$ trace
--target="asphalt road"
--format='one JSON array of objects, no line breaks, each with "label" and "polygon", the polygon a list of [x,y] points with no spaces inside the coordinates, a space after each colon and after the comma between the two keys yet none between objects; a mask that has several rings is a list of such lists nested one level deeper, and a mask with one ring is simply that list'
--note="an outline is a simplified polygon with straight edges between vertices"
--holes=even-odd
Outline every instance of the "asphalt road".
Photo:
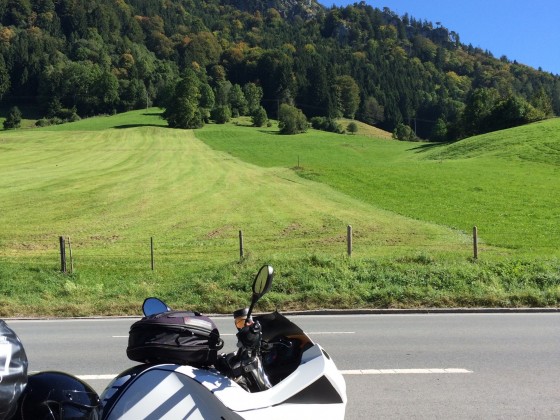
[{"label": "asphalt road", "polygon": [[[463,314],[296,316],[290,317],[327,350],[345,375],[349,400],[346,419],[560,419],[560,313],[530,314]],[[21,320],[7,320],[8,324],[17,332],[24,344],[30,363],[30,371],[60,370],[84,377],[100,393],[111,376],[135,364],[127,359],[125,352],[129,326],[135,319],[115,319],[27,321]],[[226,342],[223,350],[233,350],[235,346],[234,329],[231,318],[216,317],[216,322]]]}]

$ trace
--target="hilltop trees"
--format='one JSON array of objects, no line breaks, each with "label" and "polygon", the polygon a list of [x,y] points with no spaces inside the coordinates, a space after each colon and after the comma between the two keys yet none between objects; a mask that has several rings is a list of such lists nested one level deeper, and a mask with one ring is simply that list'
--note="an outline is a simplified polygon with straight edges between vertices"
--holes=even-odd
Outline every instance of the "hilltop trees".
[{"label": "hilltop trees", "polygon": [[261,126],[267,123],[267,113],[260,104],[263,89],[250,82],[243,87],[226,80],[219,81],[212,86],[208,83],[209,78],[197,65],[186,69],[182,76],[171,90],[170,98],[166,103],[166,108],[162,117],[167,120],[170,127],[177,128],[199,128],[212,120],[216,123],[223,124],[229,121],[234,116],[251,115],[254,125]]},{"label": "hilltop trees", "polygon": [[[486,130],[522,123],[560,113],[560,77],[530,68],[504,57],[496,59],[487,51],[460,43],[459,35],[443,26],[405,16],[400,17],[387,8],[380,10],[360,1],[345,7],[323,8],[316,3],[303,7],[300,2],[283,2],[200,0],[168,0],[164,2],[92,0],[84,2],[66,0],[0,1],[0,99],[4,109],[13,106],[38,106],[45,117],[66,120],[55,113],[72,113],[74,117],[117,112],[151,105],[164,107],[172,126],[198,126],[211,120],[226,121],[230,115],[250,115],[256,124],[263,124],[265,114],[277,118],[281,104],[287,104],[301,110],[305,118],[322,117],[329,121],[340,116],[358,119],[393,132],[401,123],[415,126],[415,131],[420,138],[436,137],[451,140]],[[193,70],[198,81],[176,83],[188,69]],[[490,120],[490,116],[501,119],[502,123]]]},{"label": "hilltop trees", "polygon": [[464,126],[467,135],[476,135],[517,126],[544,119],[546,117],[545,112],[534,107],[527,101],[520,97],[512,94],[502,97],[496,88],[478,88],[471,92],[467,99],[467,103],[463,113]]}]

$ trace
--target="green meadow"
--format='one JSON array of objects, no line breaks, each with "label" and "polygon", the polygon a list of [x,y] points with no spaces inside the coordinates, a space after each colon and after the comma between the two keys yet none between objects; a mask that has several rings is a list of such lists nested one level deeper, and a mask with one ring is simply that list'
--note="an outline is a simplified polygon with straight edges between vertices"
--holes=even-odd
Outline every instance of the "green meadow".
[{"label": "green meadow", "polygon": [[468,139],[449,145],[382,141],[354,136],[343,136],[314,131],[303,136],[279,136],[273,131],[263,133],[248,129],[232,131],[228,127],[214,126],[197,132],[197,136],[216,149],[226,151],[234,156],[257,165],[291,167],[302,177],[323,183],[371,205],[411,218],[449,227],[469,234],[476,225],[482,242],[493,247],[492,252],[503,255],[510,249],[537,256],[558,255],[560,240],[559,208],[560,188],[560,119]]},{"label": "green meadow", "polygon": [[[169,130],[156,109],[84,120],[59,126],[0,132],[0,316],[68,316],[137,314],[144,297],[158,294],[173,306],[211,312],[228,312],[246,305],[251,277],[262,263],[272,263],[277,274],[272,293],[263,300],[260,309],[371,308],[487,306],[557,306],[560,301],[559,218],[560,120],[553,120],[444,145],[398,142],[361,128],[357,135],[338,135],[311,130],[300,136],[280,136],[276,127],[254,129],[243,120],[224,125],[210,124],[199,130]],[[60,273],[59,236],[67,237],[67,254],[73,253],[68,274]],[[472,229],[476,224],[479,234],[479,259],[473,260]],[[352,226],[352,255],[348,256],[347,227]],[[153,241],[154,267],[152,271],[151,237]],[[240,235],[243,239],[243,258],[240,254]]]}]

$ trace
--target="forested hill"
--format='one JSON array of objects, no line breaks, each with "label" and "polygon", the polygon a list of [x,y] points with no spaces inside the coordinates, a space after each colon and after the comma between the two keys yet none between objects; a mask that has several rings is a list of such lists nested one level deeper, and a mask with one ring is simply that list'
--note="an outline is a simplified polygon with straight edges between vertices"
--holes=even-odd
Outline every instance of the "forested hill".
[{"label": "forested hill", "polygon": [[362,2],[346,7],[325,8],[312,0],[0,0],[0,96],[4,110],[17,104],[24,109],[32,107],[53,121],[128,110],[149,105],[164,105],[185,68],[195,68],[200,79],[213,89],[217,103],[224,86],[242,87],[252,82],[263,89],[262,104],[270,116],[274,117],[280,103],[288,102],[303,110],[306,116],[353,117],[389,130],[411,126],[422,139],[451,140],[482,132],[518,125],[560,114],[560,77],[515,62],[505,57],[495,58],[489,52],[461,43],[460,35],[440,24],[397,15],[388,9],[379,10]]}]

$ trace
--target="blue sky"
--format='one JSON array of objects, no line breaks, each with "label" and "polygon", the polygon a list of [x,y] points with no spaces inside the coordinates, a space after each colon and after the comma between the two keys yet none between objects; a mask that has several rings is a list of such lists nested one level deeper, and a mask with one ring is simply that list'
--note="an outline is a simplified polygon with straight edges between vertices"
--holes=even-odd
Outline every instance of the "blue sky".
[{"label": "blue sky", "polygon": [[[462,43],[491,51],[496,58],[506,55],[509,59],[556,74],[560,74],[560,0],[469,0],[463,1],[447,0],[366,0],[367,4],[382,9],[386,6],[401,16],[406,13],[417,19],[439,22],[445,27],[458,33]],[[317,0],[328,8],[333,5],[342,6],[355,3],[355,1],[343,0]]]}]

